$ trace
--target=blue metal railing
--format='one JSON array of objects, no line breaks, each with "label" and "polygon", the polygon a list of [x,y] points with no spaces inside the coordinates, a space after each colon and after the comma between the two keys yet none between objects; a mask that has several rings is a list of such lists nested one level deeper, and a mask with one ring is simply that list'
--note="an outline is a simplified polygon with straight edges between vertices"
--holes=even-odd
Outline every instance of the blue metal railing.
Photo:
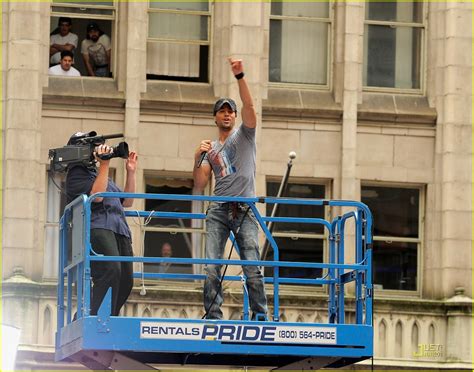
[{"label": "blue metal railing", "polygon": [[[91,275],[91,262],[107,261],[204,265],[209,264],[245,266],[261,266],[273,268],[273,276],[263,278],[266,283],[273,286],[273,320],[278,322],[280,304],[279,292],[281,284],[321,285],[328,286],[328,315],[329,323],[345,324],[344,284],[355,281],[355,324],[372,325],[372,219],[371,212],[365,204],[355,201],[264,197],[256,198],[205,196],[191,195],[108,193],[99,193],[90,197],[80,196],[67,206],[60,223],[60,241],[58,295],[58,330],[72,322],[72,304],[74,283],[77,294],[77,318],[90,317]],[[91,204],[97,197],[110,198],[123,198],[213,202],[237,202],[247,204],[253,212],[260,227],[273,251],[273,260],[269,261],[256,260],[252,261],[194,258],[140,257],[106,256],[95,254],[90,243],[90,228]],[[267,227],[268,222],[278,223],[319,224],[325,228],[328,241],[329,263],[292,262],[280,261],[279,247]],[[339,207],[354,209],[335,218],[331,222],[320,218],[302,218],[297,216],[275,217],[262,216],[256,207],[256,203]],[[126,216],[145,218],[206,219],[206,214],[199,213],[149,211],[126,211]],[[281,277],[279,269],[285,267],[327,270],[327,275],[319,278],[301,278]],[[144,273],[135,271],[134,276],[148,279],[205,280],[205,274]],[[354,221],[355,255],[355,263],[345,264],[345,230],[347,221]],[[248,320],[248,301],[246,288],[244,284],[244,318]],[[242,276],[226,275],[225,280],[242,281]]]}]

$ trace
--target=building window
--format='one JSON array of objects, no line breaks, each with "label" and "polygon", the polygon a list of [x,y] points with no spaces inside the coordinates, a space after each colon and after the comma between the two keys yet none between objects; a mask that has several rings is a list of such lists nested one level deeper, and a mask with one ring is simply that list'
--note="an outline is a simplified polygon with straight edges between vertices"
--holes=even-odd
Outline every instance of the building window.
[{"label": "building window", "polygon": [[[324,259],[324,255],[325,239],[327,235],[322,225],[315,224],[274,223],[273,226],[273,236],[278,246],[280,255],[280,261],[322,263]],[[286,197],[305,198],[324,199],[326,196],[326,185],[294,180],[290,180],[285,190],[283,191],[282,196]],[[288,205],[280,204],[274,216],[289,217],[327,218],[325,208],[321,206],[293,205]],[[303,278],[317,278],[322,277],[322,270],[318,269],[294,268],[280,268],[280,276],[284,277]],[[280,180],[275,179],[267,180],[267,196],[277,196],[280,185]],[[273,205],[268,203],[266,213],[267,216],[272,215]],[[273,260],[273,251],[270,247],[266,259]],[[265,275],[269,276],[273,275],[272,268],[265,268]]]},{"label": "building window", "polygon": [[286,83],[307,84],[328,85],[328,71],[330,52],[332,8],[329,2],[295,2],[271,1],[270,34],[269,81],[277,83]]},{"label": "building window", "polygon": [[57,272],[59,245],[59,221],[66,205],[65,184],[65,173],[54,173],[48,170],[47,175],[46,216],[45,224],[44,245],[43,278],[57,279]]},{"label": "building window", "polygon": [[211,13],[209,1],[185,2],[167,2],[149,1],[149,13],[147,51],[147,79],[172,80],[200,82],[209,82],[209,54]]},{"label": "building window", "polygon": [[[72,51],[74,55],[74,61],[73,66],[84,76],[112,77],[114,69],[114,45],[116,38],[115,22],[116,16],[116,1],[96,1],[92,2],[88,1],[78,2],[79,1],[52,0],[51,7],[50,35],[50,66],[58,65],[59,61],[58,49],[51,48],[52,44],[58,44],[62,45],[69,44],[75,39],[77,44]],[[99,36],[97,41],[92,42],[87,39],[89,33],[94,33],[91,24],[95,23]],[[61,29],[61,24],[66,19],[71,21],[70,27],[66,35],[61,35],[67,31]],[[92,70],[93,75],[89,72]]]},{"label": "building window", "polygon": [[406,89],[421,89],[422,54],[424,35],[423,12],[423,2],[366,2],[366,8],[364,39],[364,53],[363,84],[367,87],[372,87]]},{"label": "building window", "polygon": [[[44,248],[43,277],[47,279],[57,278],[57,268],[59,256],[59,223],[67,204],[67,200],[65,184],[67,172],[52,172],[50,169],[47,173],[46,217],[45,222]],[[116,172],[116,168],[109,168],[109,178],[115,181]]]},{"label": "building window", "polygon": [[[203,258],[202,251],[204,234],[204,220],[179,219],[171,218],[152,218],[144,228],[145,235],[144,244],[144,256],[150,257]],[[145,192],[152,194],[174,194],[193,195],[193,178],[149,175],[145,177]],[[166,200],[146,199],[145,204],[145,211],[204,213],[203,203],[199,201],[186,201]],[[200,268],[190,265],[172,265],[168,266],[163,264],[145,264],[145,272],[190,273],[198,273]]]},{"label": "building window", "polygon": [[374,248],[373,252],[374,284],[383,289],[417,291],[417,285],[420,255],[422,223],[421,188],[388,187],[364,185],[361,191],[361,201],[371,209],[374,220]]}]

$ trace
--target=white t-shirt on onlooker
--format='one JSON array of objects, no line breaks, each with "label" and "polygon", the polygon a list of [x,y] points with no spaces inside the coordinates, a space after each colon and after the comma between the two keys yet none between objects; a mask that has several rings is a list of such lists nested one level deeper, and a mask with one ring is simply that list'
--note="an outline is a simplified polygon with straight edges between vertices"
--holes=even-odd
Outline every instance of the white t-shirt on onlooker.
[{"label": "white t-shirt on onlooker", "polygon": [[63,70],[61,65],[59,64],[60,65],[56,65],[49,68],[49,75],[60,76],[78,77],[82,76],[78,70],[71,66],[69,70],[67,71]]},{"label": "white t-shirt on onlooker", "polygon": [[[74,48],[77,48],[78,42],[78,37],[76,34],[69,32],[66,36],[62,36],[59,34],[51,35],[50,40],[50,45],[56,44],[61,45],[71,44],[74,45]],[[56,64],[60,63],[60,52],[56,53],[50,57],[50,64]],[[74,53],[74,49],[72,52]]]}]

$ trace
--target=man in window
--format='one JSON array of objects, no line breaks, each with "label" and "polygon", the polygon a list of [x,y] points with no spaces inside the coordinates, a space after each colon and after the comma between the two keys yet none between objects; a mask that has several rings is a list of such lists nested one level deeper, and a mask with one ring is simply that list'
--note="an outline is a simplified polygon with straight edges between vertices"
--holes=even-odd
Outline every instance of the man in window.
[{"label": "man in window", "polygon": [[73,53],[77,47],[78,43],[78,36],[71,32],[72,24],[71,18],[67,17],[60,17],[58,21],[58,27],[51,33],[50,40],[50,65],[56,65],[60,63],[61,57],[61,52],[68,51]]},{"label": "man in window", "polygon": [[[173,252],[171,244],[167,242],[164,242],[161,248],[161,257],[165,257],[167,258],[172,257]],[[167,262],[163,262],[159,264],[158,272],[161,273],[166,273],[170,271],[171,263]]]},{"label": "man in window", "polygon": [[80,72],[72,66],[73,60],[73,56],[72,52],[66,50],[61,52],[60,64],[53,66],[49,68],[49,75],[61,76],[76,77],[81,77]]},{"label": "man in window", "polygon": [[[215,103],[213,112],[218,132],[218,140],[202,140],[195,153],[195,160],[193,174],[195,188],[199,191],[204,190],[212,171],[215,178],[215,188],[214,192],[216,196],[228,196],[255,197],[256,149],[255,137],[257,118],[252,97],[244,76],[242,61],[229,59],[232,72],[237,80],[240,97],[242,101],[242,124],[234,130],[237,111],[236,103],[230,98],[221,98]],[[258,227],[253,213],[245,203],[222,203],[212,202],[208,208],[206,220],[206,259],[222,259],[225,246],[231,230],[235,235],[242,260],[259,260]],[[223,315],[221,309],[223,300],[220,265],[206,265],[205,269],[207,276],[204,287],[204,305],[207,319],[221,319]],[[252,319],[266,319],[267,303],[262,272],[258,266],[243,266],[252,312]]]},{"label": "man in window", "polygon": [[110,38],[99,28],[98,24],[94,22],[90,22],[87,26],[87,34],[86,39],[82,41],[81,47],[81,51],[87,71],[90,76],[105,77],[109,77],[110,73],[111,45]]}]

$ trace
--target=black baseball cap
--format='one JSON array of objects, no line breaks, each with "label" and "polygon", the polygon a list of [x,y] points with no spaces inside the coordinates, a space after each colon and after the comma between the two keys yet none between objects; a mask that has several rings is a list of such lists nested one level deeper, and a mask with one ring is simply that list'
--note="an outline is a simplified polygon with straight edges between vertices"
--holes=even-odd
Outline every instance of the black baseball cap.
[{"label": "black baseball cap", "polygon": [[97,135],[98,134],[94,131],[90,131],[92,132],[77,132],[72,135],[69,140],[67,144],[68,145],[75,145],[79,143],[81,139],[89,137],[93,137]]},{"label": "black baseball cap", "polygon": [[95,30],[100,31],[100,29],[97,23],[95,22],[92,22],[88,23],[88,24],[86,29],[88,33],[91,30]]},{"label": "black baseball cap", "polygon": [[214,106],[213,111],[214,117],[218,111],[222,109],[223,106],[227,104],[232,110],[233,112],[237,113],[237,106],[234,100],[230,98],[222,98],[217,101],[216,102]]}]

